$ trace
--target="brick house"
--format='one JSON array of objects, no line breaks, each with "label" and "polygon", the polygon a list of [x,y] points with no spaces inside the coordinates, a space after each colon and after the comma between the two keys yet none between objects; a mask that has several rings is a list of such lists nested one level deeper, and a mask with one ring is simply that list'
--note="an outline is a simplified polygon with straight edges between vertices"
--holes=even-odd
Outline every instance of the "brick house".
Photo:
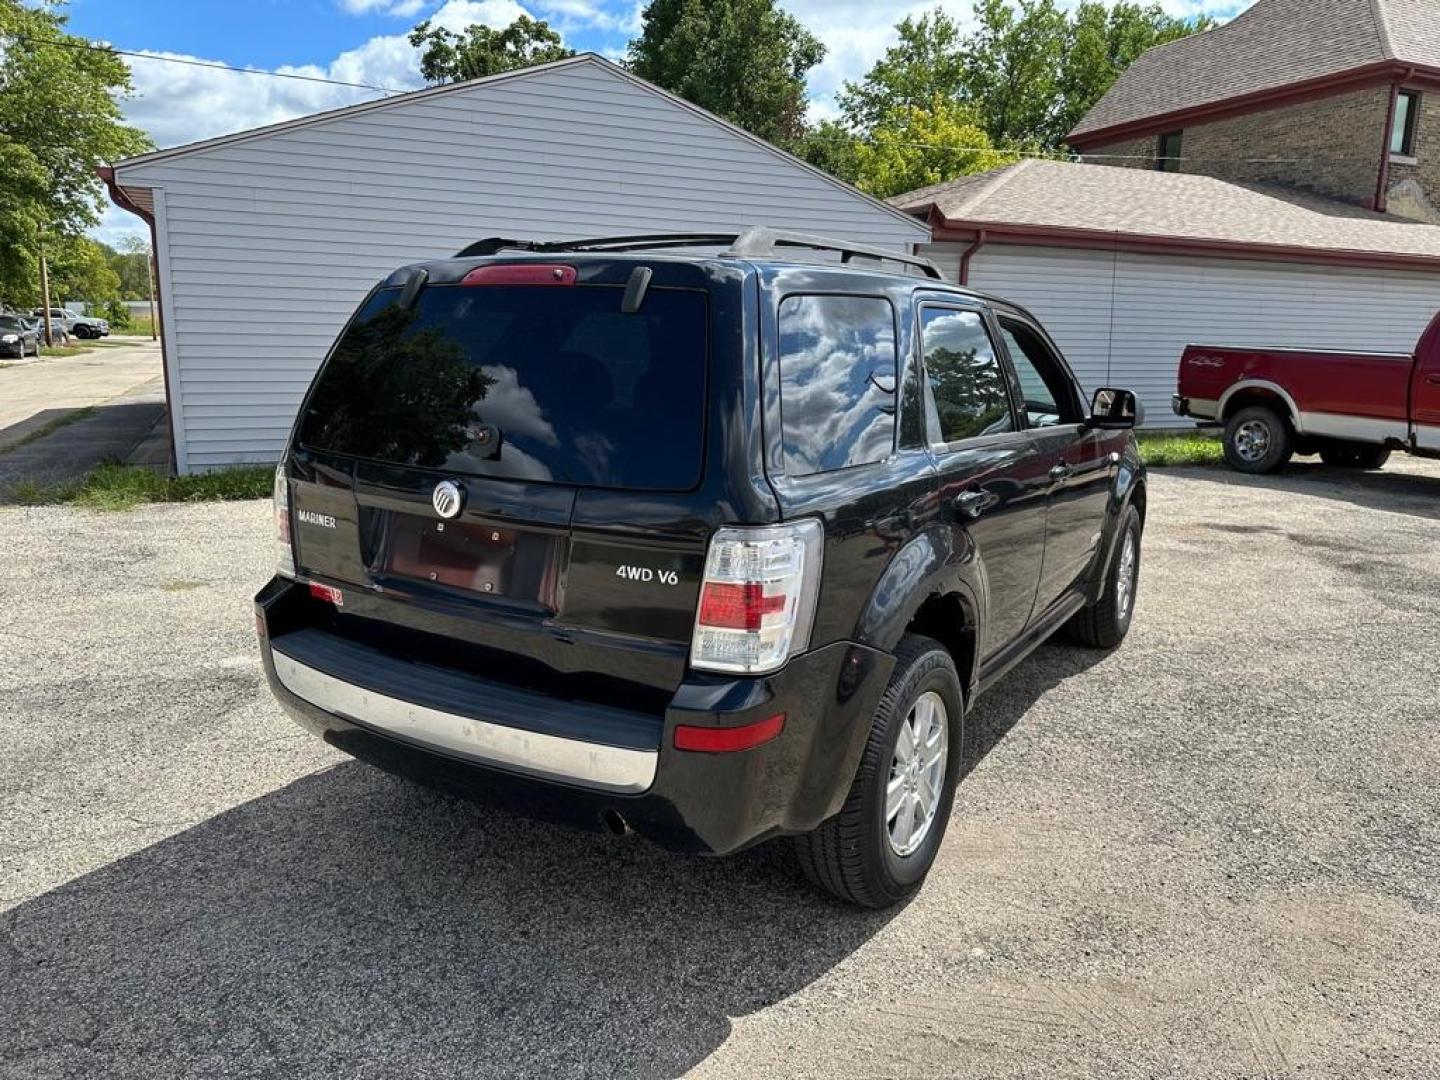
[{"label": "brick house", "polygon": [[1148,50],[1125,72],[1068,136],[1069,145],[1091,162],[1211,176],[1234,183],[1283,185],[1419,221],[1440,225],[1440,0],[1261,0],[1221,27]]},{"label": "brick house", "polygon": [[1238,183],[1203,175],[1034,159],[916,190],[889,200],[931,227],[933,241],[919,250],[935,260],[947,277],[1022,303],[1038,314],[1087,388],[1122,385],[1140,394],[1151,425],[1176,425],[1168,405],[1181,352],[1190,343],[1408,352],[1440,304],[1440,229],[1305,190],[1271,183]]}]

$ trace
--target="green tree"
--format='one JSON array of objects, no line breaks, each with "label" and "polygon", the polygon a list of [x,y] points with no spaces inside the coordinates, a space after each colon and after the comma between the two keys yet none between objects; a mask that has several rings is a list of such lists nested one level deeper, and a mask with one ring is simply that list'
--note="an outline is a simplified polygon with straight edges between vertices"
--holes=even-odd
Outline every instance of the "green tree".
[{"label": "green tree", "polygon": [[151,147],[142,131],[122,124],[118,100],[131,92],[129,70],[117,53],[64,32],[65,18],[47,7],[35,8],[14,0],[0,0],[0,130],[8,140],[25,148],[46,171],[45,217],[51,227],[72,233],[97,223],[105,205],[102,187],[96,175],[97,166]]},{"label": "green tree", "polygon": [[791,150],[802,159],[833,176],[852,184],[856,183],[859,175],[857,152],[862,140],[844,123],[834,120],[827,120],[808,128],[802,137],[791,146]]},{"label": "green tree", "polygon": [[819,40],[770,0],[651,0],[642,13],[642,34],[629,44],[628,64],[636,74],[729,120],[760,137],[782,145],[793,145],[805,135],[806,73],[823,59],[826,50]]},{"label": "green tree", "polygon": [[936,99],[960,99],[965,96],[964,73],[960,57],[962,37],[959,25],[940,8],[916,18],[906,17],[895,28],[900,39],[874,65],[861,83],[846,82],[837,96],[837,102],[848,125],[859,130],[868,130],[899,109],[928,105]]},{"label": "green tree", "polygon": [[119,103],[130,91],[130,75],[124,61],[112,51],[65,32],[66,19],[50,5],[34,6],[15,0],[0,0],[0,298],[34,298],[36,261],[42,236],[57,241],[98,223],[106,201],[96,171],[100,165],[151,147],[143,132],[122,123]]},{"label": "green tree", "polygon": [[1069,13],[1054,0],[976,0],[974,30],[964,35],[955,21],[938,9],[916,19],[905,18],[896,28],[900,38],[858,83],[848,83],[838,96],[844,126],[854,135],[865,137],[899,107],[923,105],[938,98],[971,106],[994,147],[1058,151],[1066,135],[1132,61],[1147,49],[1215,25],[1207,16],[1188,20],[1167,15],[1157,3],[1083,1]]},{"label": "green tree", "polygon": [[148,246],[144,241],[139,241],[135,250],[118,251],[102,245],[107,261],[119,278],[119,298],[126,300],[147,299],[149,295]]},{"label": "green tree", "polygon": [[42,164],[27,147],[0,133],[0,308],[7,306],[20,307],[33,305],[39,241],[44,228],[49,179]]},{"label": "green tree", "polygon": [[82,301],[93,304],[103,304],[120,298],[120,279],[107,258],[110,249],[86,236],[69,236],[51,240],[45,249],[49,269],[51,300],[56,304],[72,301]]},{"label": "green tree", "polygon": [[974,104],[988,133],[997,143],[1005,145],[1032,140],[1051,147],[1057,140],[1057,115],[1063,110],[1060,98],[1060,72],[1065,61],[1065,48],[1069,27],[1067,17],[1052,0],[1019,0],[1018,10],[1006,0],[979,0],[975,8],[977,29],[965,39],[960,51],[965,99]]},{"label": "green tree", "polygon": [[529,66],[564,59],[574,55],[574,51],[565,47],[561,36],[544,21],[522,15],[501,31],[479,24],[469,25],[462,34],[432,25],[429,20],[416,25],[409,35],[410,45],[422,50],[420,65],[423,77],[431,84],[469,80]]},{"label": "green tree", "polygon": [[1058,79],[1060,103],[1055,119],[1056,143],[1072,130],[1126,68],[1148,49],[1213,27],[1216,23],[1206,15],[1189,20],[1168,15],[1156,4],[1121,2],[1111,7],[1095,0],[1085,0],[1072,12],[1064,62]]},{"label": "green tree", "polygon": [[926,106],[907,106],[896,109],[871,130],[867,138],[858,142],[854,150],[855,185],[881,199],[949,179],[995,168],[1014,158],[994,149],[973,108],[937,97]]}]

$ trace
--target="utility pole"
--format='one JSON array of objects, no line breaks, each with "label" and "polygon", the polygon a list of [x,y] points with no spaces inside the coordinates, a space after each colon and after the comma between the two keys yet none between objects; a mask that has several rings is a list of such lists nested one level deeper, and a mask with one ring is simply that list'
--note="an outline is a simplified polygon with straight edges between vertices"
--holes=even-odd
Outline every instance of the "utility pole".
[{"label": "utility pole", "polygon": [[149,301],[150,321],[152,333],[152,341],[157,340],[158,334],[156,316],[155,261],[155,253],[153,248],[147,252],[147,269],[149,280]]},{"label": "utility pole", "polygon": [[40,251],[40,271],[43,311],[44,338],[47,346],[53,347],[53,343],[50,313],[51,302],[49,289],[47,261],[42,244]]}]

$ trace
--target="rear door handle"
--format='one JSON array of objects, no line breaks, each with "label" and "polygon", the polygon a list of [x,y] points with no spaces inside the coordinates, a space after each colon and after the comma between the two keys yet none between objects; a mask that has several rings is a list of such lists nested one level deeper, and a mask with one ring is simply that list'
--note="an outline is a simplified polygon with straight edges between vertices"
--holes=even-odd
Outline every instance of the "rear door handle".
[{"label": "rear door handle", "polygon": [[1049,476],[1052,481],[1061,481],[1069,477],[1073,474],[1073,468],[1066,463],[1062,462],[1052,467],[1049,471]]},{"label": "rear door handle", "polygon": [[996,504],[999,500],[998,496],[990,492],[978,489],[973,489],[962,493],[955,498],[954,505],[961,515],[972,520],[978,518],[987,510]]},{"label": "rear door handle", "polygon": [[1427,382],[1432,385],[1440,386],[1440,375],[1432,375],[1427,376]]}]

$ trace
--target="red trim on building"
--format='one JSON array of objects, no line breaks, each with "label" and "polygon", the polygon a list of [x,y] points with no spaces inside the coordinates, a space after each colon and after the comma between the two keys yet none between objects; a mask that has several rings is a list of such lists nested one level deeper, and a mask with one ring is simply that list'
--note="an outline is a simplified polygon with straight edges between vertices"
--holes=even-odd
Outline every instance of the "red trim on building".
[{"label": "red trim on building", "polygon": [[160,323],[156,328],[162,351],[162,372],[166,402],[166,418],[170,439],[170,468],[172,475],[177,469],[177,451],[174,426],[171,417],[173,402],[171,387],[168,337],[165,332],[163,289],[158,263],[158,239],[154,215],[135,204],[117,183],[113,167],[101,166],[96,171],[100,179],[104,182],[115,205],[134,214],[147,223],[151,238],[151,257],[154,271],[156,311]]},{"label": "red trim on building", "polygon": [[1384,269],[1440,270],[1440,255],[1405,254],[1256,243],[1217,239],[1125,233],[1115,231],[1049,226],[948,221],[933,230],[933,242],[967,242],[973,244],[983,236],[984,243],[1118,251],[1157,255],[1207,256],[1246,260],[1340,265]]},{"label": "red trim on building", "polygon": [[1390,61],[1382,61],[1335,74],[1240,95],[1219,101],[1168,112],[1067,136],[1066,141],[1072,148],[1082,153],[1089,147],[1245,114],[1332,96],[1373,85],[1378,86],[1401,80],[1440,85],[1440,69],[1408,65]]}]

